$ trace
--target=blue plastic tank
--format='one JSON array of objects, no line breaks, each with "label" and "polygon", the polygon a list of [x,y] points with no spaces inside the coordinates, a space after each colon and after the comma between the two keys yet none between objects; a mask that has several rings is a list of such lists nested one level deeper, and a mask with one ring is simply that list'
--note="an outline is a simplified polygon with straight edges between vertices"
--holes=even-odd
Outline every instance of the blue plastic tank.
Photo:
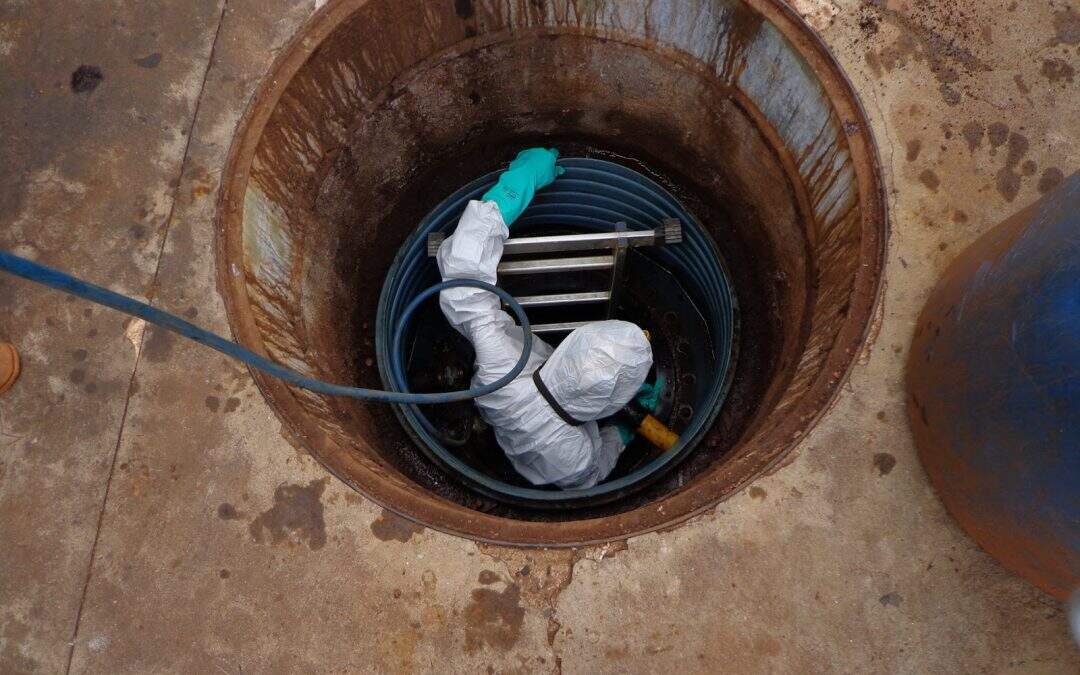
[{"label": "blue plastic tank", "polygon": [[974,243],[951,264],[931,295],[918,321],[907,369],[908,413],[921,460],[941,500],[955,519],[985,550],[1010,569],[1062,600],[1080,585],[1080,171],[1043,199],[1000,224]]}]

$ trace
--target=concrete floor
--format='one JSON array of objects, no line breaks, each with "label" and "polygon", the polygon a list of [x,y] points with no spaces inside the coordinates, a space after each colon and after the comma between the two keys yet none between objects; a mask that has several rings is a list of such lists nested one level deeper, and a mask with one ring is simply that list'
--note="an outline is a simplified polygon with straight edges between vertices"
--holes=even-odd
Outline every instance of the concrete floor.
[{"label": "concrete floor", "polygon": [[[1080,167],[1078,85],[1080,17],[1068,1],[952,0],[792,0],[824,37],[860,91],[872,121],[889,185],[892,229],[883,301],[870,341],[834,407],[784,466],[708,514],[676,529],[605,547],[572,551],[524,551],[483,546],[412,525],[360,498],[289,442],[245,370],[208,351],[151,329],[141,331],[116,313],[0,278],[0,337],[20,346],[24,375],[0,404],[0,672],[437,671],[647,672],[651,671],[1078,672],[1080,664],[1059,603],[1000,568],[953,524],[929,488],[906,427],[901,376],[916,313],[941,270],[966,243]],[[158,4],[125,0],[7,0],[0,13],[0,245],[144,298],[224,334],[228,331],[213,272],[211,224],[223,161],[235,122],[273,55],[313,10],[312,0],[193,0]]]}]

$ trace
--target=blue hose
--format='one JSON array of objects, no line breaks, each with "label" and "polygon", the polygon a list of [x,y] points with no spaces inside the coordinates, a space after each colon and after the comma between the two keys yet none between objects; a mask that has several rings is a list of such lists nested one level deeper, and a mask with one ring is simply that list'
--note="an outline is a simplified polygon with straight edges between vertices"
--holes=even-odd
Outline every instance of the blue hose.
[{"label": "blue hose", "polygon": [[467,390],[439,393],[409,393],[403,377],[395,383],[401,391],[376,390],[333,384],[314,379],[282,366],[233,342],[198,327],[172,314],[155,308],[145,303],[79,279],[60,271],[10,253],[0,249],[0,269],[14,275],[126,313],[200,343],[295,386],[320,393],[396,404],[441,404],[471,400],[491,393],[511,383],[525,367],[531,353],[533,337],[528,319],[522,306],[506,291],[488,283],[464,279],[443,281],[428,288],[415,297],[402,311],[394,330],[391,358],[394,363],[401,363],[400,353],[402,337],[413,315],[422,302],[444,289],[459,287],[471,287],[495,293],[506,303],[517,318],[523,331],[524,343],[521,355],[514,366],[507,374],[490,384]]}]

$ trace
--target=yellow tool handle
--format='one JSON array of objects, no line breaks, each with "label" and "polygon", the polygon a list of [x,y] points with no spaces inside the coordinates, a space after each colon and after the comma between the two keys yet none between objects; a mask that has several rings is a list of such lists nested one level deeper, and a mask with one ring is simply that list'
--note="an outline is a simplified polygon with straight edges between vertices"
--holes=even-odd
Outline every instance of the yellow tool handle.
[{"label": "yellow tool handle", "polygon": [[646,415],[637,430],[639,434],[653,445],[666,452],[672,450],[678,442],[679,436],[666,427],[662,422],[652,415]]}]

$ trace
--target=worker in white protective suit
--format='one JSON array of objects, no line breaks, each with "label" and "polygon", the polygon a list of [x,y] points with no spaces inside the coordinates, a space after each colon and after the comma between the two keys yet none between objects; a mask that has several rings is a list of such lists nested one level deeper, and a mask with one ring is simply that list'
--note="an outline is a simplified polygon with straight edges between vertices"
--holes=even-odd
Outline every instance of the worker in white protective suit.
[{"label": "worker in white protective suit", "polygon": [[[527,366],[512,383],[475,401],[483,418],[493,427],[497,440],[516,470],[534,485],[553,484],[563,489],[592,487],[607,477],[634,433],[614,424],[600,428],[597,422],[618,412],[639,393],[653,363],[652,350],[643,330],[631,323],[611,320],[592,323],[572,331],[556,349],[535,337]],[[493,284],[510,226],[529,204],[535,191],[552,183],[563,170],[556,166],[558,151],[535,148],[521,152],[480,201],[469,201],[453,234],[442,243],[436,259],[443,279],[474,279]],[[476,354],[476,370],[471,386],[489,385],[513,369],[523,349],[523,331],[501,307],[500,299],[490,292],[472,288],[452,288],[441,291],[440,306],[449,323],[472,343]]]}]

